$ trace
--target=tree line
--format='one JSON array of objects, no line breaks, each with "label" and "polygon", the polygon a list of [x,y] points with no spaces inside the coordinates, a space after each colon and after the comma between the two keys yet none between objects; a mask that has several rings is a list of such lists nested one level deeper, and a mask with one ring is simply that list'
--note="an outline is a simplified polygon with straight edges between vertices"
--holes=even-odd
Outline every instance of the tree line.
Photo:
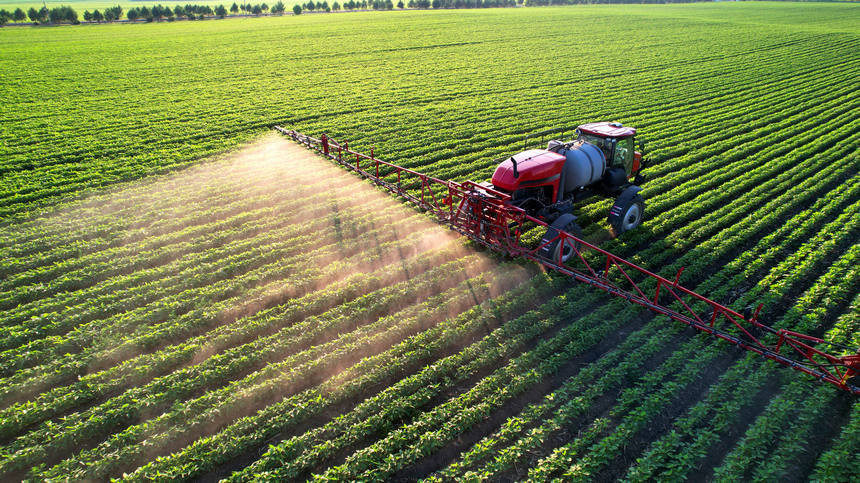
[{"label": "tree line", "polygon": [[[132,8],[125,12],[125,17],[130,21],[143,20],[147,21],[172,20],[177,18],[202,19],[208,16],[226,17],[228,10],[224,5],[216,6],[189,4],[172,7],[159,5],[149,7],[145,6]],[[79,16],[76,10],[69,6],[63,6],[50,9],[44,6],[40,9],[30,8],[28,12],[18,8],[11,12],[4,9],[0,10],[0,25],[4,25],[12,21],[17,22],[23,22],[27,20],[35,24],[80,24]],[[234,14],[241,12],[254,15],[269,14],[282,14],[287,10],[282,0],[269,7],[266,3],[253,5],[249,4],[239,5],[235,3],[230,7],[229,11]],[[103,10],[83,11],[83,21],[100,23],[122,20],[124,11],[121,6],[117,5]]]},{"label": "tree line", "polygon": [[[508,7],[523,3],[523,0],[409,0],[405,5],[403,0],[398,0],[395,8],[402,9],[407,8],[411,9],[468,8]],[[300,6],[303,11],[323,11],[327,12],[343,10],[347,11],[367,9],[380,10],[393,10],[395,6],[392,0],[349,0],[341,4],[336,1],[330,5],[325,1],[315,3],[310,1]]]},{"label": "tree line", "polygon": [[[185,4],[172,7],[162,5],[135,7],[128,10],[125,17],[130,21],[144,20],[148,22],[155,21],[181,19],[195,20],[213,16],[223,18],[229,14],[259,15],[283,15],[287,9],[281,0],[271,6],[265,3],[257,4],[242,4],[234,3],[228,8],[223,5],[214,6]],[[404,4],[404,0],[398,0],[396,8],[422,9],[481,8],[510,7],[518,5],[536,6],[608,3],[689,3],[704,0],[409,0]],[[72,7],[64,6],[49,9],[44,6],[38,10],[32,7],[26,12],[19,7],[12,12],[0,8],[0,27],[10,22],[23,22],[28,19],[35,24],[79,24],[78,14]],[[327,0],[316,2],[310,0],[302,5],[293,5],[293,14],[298,15],[304,11],[313,12],[322,12],[362,10],[392,10],[396,7],[392,0],[351,0],[341,3],[335,1],[330,5]],[[83,16],[84,21],[98,23],[122,20],[123,9],[118,5],[103,10],[84,11]]]},{"label": "tree line", "polygon": [[54,24],[67,23],[71,23],[75,24],[79,23],[77,12],[72,8],[68,6],[55,7],[50,9],[44,6],[40,9],[32,7],[25,13],[20,7],[11,12],[4,9],[0,10],[0,26],[7,24],[11,21],[22,22],[28,19],[35,24],[54,23]]},{"label": "tree line", "polygon": [[[242,4],[234,3],[228,8],[223,5],[216,6],[189,4],[171,7],[161,5],[134,7],[125,12],[119,5],[102,10],[84,11],[83,21],[100,23],[122,20],[124,12],[127,20],[132,21],[144,20],[149,22],[154,21],[181,19],[196,20],[212,16],[223,18],[229,14],[238,15],[283,15],[287,9],[281,0],[270,6],[266,3],[256,4]],[[0,9],[0,25],[4,25],[10,21],[23,22],[28,19],[35,24],[80,24],[78,13],[72,7],[64,6],[49,9],[44,6],[40,9],[31,8],[26,13],[19,7],[13,12]],[[301,5],[294,5],[292,12],[297,15],[305,11],[312,12],[316,11],[323,12],[366,9],[383,10],[391,10],[396,7],[392,0],[349,0],[341,4],[337,0],[330,4],[325,0],[316,3],[311,0]],[[409,0],[406,5],[402,0],[398,0],[396,8],[466,8],[512,6],[524,0]]]}]

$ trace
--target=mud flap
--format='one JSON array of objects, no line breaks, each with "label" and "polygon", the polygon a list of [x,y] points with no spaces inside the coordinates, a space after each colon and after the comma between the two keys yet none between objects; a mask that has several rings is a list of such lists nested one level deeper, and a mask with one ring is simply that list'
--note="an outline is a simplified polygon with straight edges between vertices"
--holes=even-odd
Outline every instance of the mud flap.
[{"label": "mud flap", "polygon": [[559,232],[564,230],[571,222],[575,222],[577,218],[575,215],[567,213],[558,217],[550,226],[540,243],[542,246],[538,253],[542,257],[550,261],[555,262],[553,254],[556,252],[556,247],[562,240],[556,240],[551,243],[547,243],[558,236]]},{"label": "mud flap", "polygon": [[620,196],[616,199],[614,204],[609,211],[608,220],[609,224],[612,225],[619,222],[625,211],[639,192],[643,190],[640,186],[632,185],[625,189]]}]

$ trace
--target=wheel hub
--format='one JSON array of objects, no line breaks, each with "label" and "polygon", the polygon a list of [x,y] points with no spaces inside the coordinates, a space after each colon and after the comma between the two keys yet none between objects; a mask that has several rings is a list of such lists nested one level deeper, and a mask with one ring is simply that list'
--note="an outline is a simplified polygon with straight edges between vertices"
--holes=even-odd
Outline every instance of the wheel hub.
[{"label": "wheel hub", "polygon": [[637,204],[633,204],[627,211],[624,218],[623,225],[625,231],[635,228],[639,224],[639,220],[641,216],[641,210]]}]

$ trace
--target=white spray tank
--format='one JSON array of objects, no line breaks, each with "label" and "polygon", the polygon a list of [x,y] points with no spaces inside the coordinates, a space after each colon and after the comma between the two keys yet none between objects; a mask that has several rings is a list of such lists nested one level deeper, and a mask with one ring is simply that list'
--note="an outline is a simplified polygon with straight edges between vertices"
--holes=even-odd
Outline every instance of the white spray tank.
[{"label": "white spray tank", "polygon": [[583,141],[577,141],[566,143],[554,140],[548,143],[547,150],[564,155],[566,159],[561,175],[561,184],[560,188],[562,193],[567,193],[586,186],[592,185],[603,178],[606,168],[606,162],[605,157],[601,149],[594,145]]}]

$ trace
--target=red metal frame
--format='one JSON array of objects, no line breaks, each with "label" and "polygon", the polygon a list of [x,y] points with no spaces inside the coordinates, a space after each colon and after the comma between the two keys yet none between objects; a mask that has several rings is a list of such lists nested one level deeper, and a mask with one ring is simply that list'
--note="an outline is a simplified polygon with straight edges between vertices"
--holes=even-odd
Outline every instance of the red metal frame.
[{"label": "red metal frame", "polygon": [[[678,284],[683,268],[678,271],[674,280],[669,280],[563,231],[550,240],[543,240],[536,249],[528,247],[519,240],[523,232],[536,226],[548,227],[547,223],[510,204],[509,195],[471,181],[459,182],[441,180],[376,158],[349,149],[347,143],[340,144],[323,135],[318,139],[275,125],[276,130],[320,153],[438,217],[441,222],[478,243],[513,257],[520,256],[637,304],[689,326],[860,396],[860,387],[849,383],[849,379],[860,372],[860,349],[854,355],[834,356],[812,346],[817,344],[846,349],[816,337],[767,326],[757,320],[761,305],[748,317]],[[544,246],[565,242],[576,254],[564,262],[559,249],[558,259],[552,260],[538,254]],[[777,339],[776,345],[769,345],[761,339],[769,334]]]}]

